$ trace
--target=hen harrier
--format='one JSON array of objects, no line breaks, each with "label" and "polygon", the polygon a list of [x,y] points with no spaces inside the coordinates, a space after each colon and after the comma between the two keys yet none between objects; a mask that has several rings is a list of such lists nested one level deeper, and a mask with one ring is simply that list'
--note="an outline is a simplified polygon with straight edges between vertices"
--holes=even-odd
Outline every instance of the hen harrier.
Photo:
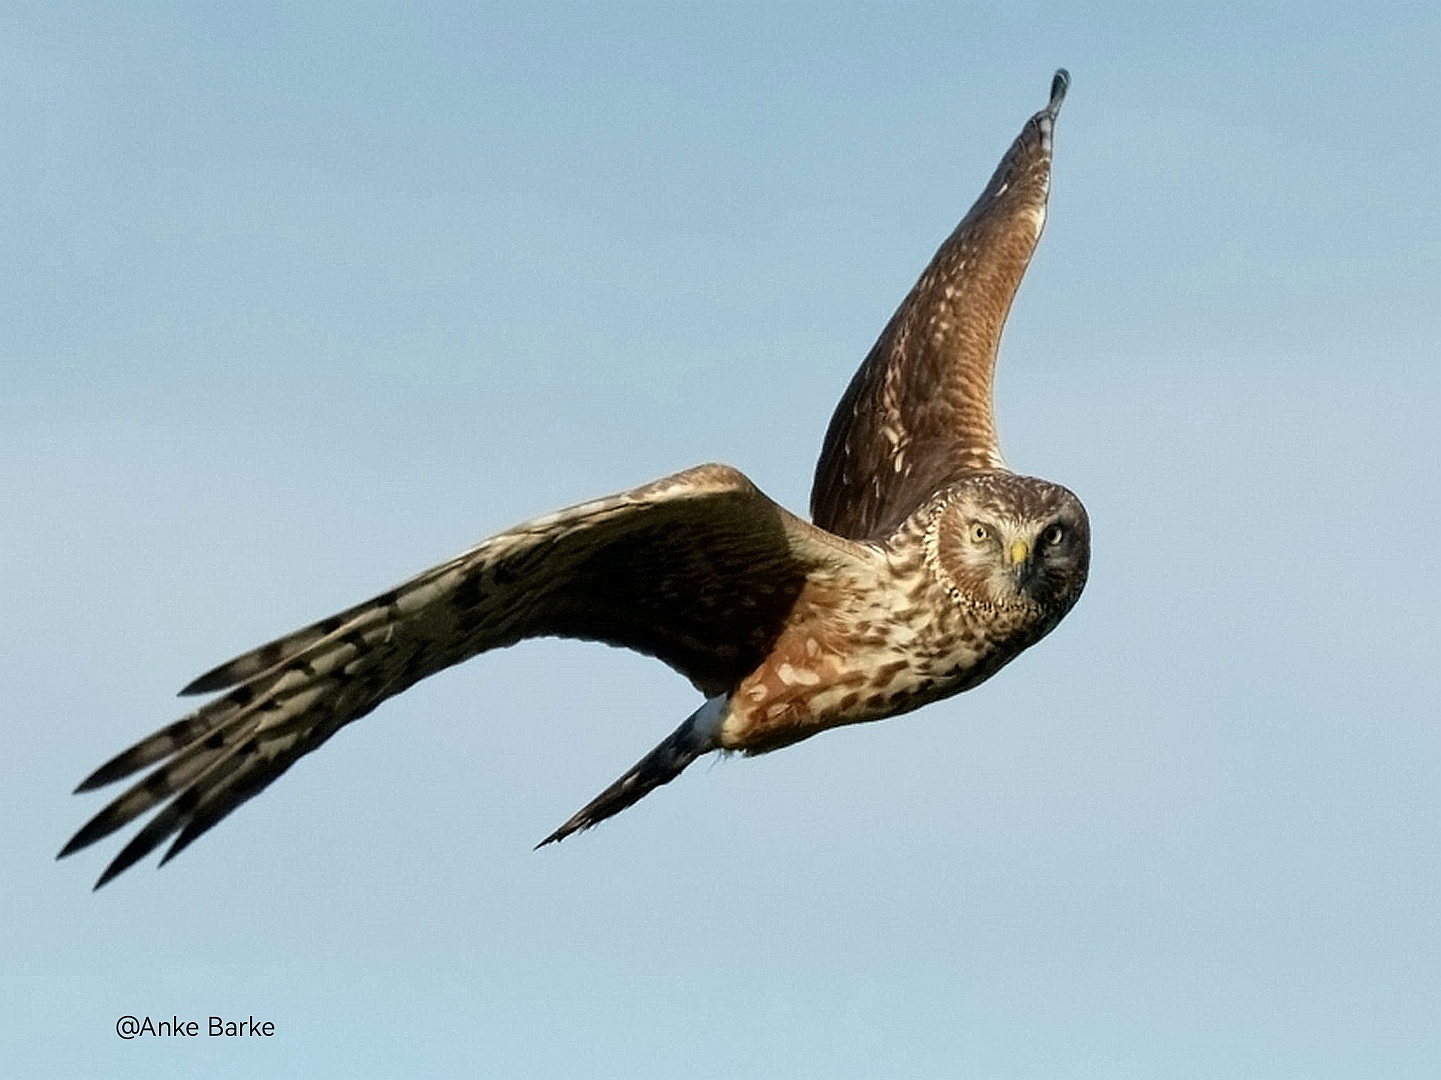
[{"label": "hen harrier", "polygon": [[1081,502],[1062,486],[1007,471],[998,448],[992,412],[993,369],[1003,322],[1043,227],[1048,190],[1053,126],[1070,79],[1063,69],[1055,74],[1048,105],[1027,122],[974,206],[939,250],[855,375],[831,420],[814,478],[811,525],[773,502],[735,468],[705,464],[630,491],[541,517],[497,536],[383,594],[231,660],[194,680],[182,694],[225,693],[113,758],[78,785],[85,792],[162,763],[83,826],[59,854],[70,855],[164,804],[104,870],[97,888],[178,833],[160,863],[166,862],[343,727],[421,679],[485,651],[543,635],[591,639],[655,656],[688,678],[707,699],[675,732],[541,843],[555,842],[623,810],[712,750],[764,753],[837,726],[887,718],[974,687],[1048,633],[1076,603],[1088,575],[1090,526]]}]

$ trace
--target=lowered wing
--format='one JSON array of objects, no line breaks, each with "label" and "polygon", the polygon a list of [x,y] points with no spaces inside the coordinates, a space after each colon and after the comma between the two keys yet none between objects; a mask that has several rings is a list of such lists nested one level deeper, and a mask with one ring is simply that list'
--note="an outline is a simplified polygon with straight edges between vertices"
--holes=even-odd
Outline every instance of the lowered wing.
[{"label": "lowered wing", "polygon": [[810,574],[862,558],[860,547],[827,535],[776,505],[736,469],[705,464],[632,491],[551,514],[498,535],[381,595],[243,655],[194,680],[184,693],[225,692],[96,769],[76,790],[91,791],[152,765],[156,767],[92,818],[61,851],[61,857],[88,846],[162,804],[162,808],[107,867],[97,888],[177,833],[163,861],[167,861],[340,729],[421,679],[482,652],[532,637],[557,636],[597,640],[659,657],[711,696],[731,688],[760,662],[781,630]]}]

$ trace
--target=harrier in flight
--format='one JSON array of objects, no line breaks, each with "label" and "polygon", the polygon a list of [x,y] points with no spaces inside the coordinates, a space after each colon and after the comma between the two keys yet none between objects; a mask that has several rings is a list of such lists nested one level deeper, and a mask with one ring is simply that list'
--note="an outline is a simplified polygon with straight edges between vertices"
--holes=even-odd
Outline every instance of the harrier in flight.
[{"label": "harrier in flight", "polygon": [[1058,70],[1047,106],[1025,124],[978,200],[932,260],[852,379],[829,425],[815,474],[809,524],[774,502],[731,466],[705,464],[627,492],[550,514],[504,532],[376,597],[237,657],[194,680],[182,693],[221,695],[113,758],[78,785],[85,792],[156,766],[84,825],[59,854],[70,855],[159,808],[105,869],[97,888],[172,837],[162,865],[342,728],[423,678],[478,654],[542,635],[594,640],[655,656],[688,678],[706,700],[679,728],[543,842],[557,841],[620,812],[712,750],[766,753],[834,727],[892,717],[977,686],[1054,628],[1082,594],[1089,563],[1089,520],[1078,498],[1060,485],[1008,472],[998,449],[992,406],[993,371],[1003,323],[1042,230],[1048,194],[1053,127],[1070,79]]}]

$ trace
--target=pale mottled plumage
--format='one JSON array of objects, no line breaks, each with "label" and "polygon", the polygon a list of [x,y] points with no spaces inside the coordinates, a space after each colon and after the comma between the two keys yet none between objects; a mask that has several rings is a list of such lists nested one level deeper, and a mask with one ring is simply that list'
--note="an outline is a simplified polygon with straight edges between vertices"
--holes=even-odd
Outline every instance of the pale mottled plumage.
[{"label": "pale mottled plumage", "polygon": [[557,840],[622,810],[712,749],[762,753],[835,726],[889,717],[970,688],[984,680],[1055,626],[1081,594],[1089,557],[1089,528],[1081,503],[1065,488],[1004,470],[990,410],[992,373],[1001,326],[1044,222],[1053,123],[1069,80],[1058,71],[1048,107],[1028,122],[975,206],[941,248],[852,381],[829,427],[812,494],[813,526],[790,514],[728,465],[703,465],[628,492],[539,518],[495,537],[365,603],[263,646],[203,675],[182,692],[221,695],[109,761],[79,785],[83,792],[157,766],[87,823],[60,852],[63,857],[160,808],[101,875],[100,885],[173,836],[165,862],[344,726],[424,677],[485,651],[543,635],[598,640],[656,656],[686,676],[708,699],[676,732],[542,843]]}]

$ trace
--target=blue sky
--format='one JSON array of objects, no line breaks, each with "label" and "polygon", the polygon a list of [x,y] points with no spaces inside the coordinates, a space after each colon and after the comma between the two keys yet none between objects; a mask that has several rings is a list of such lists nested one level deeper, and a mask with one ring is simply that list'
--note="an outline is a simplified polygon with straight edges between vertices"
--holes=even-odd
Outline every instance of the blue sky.
[{"label": "blue sky", "polygon": [[[0,1057],[32,1075],[250,1075],[1258,1077],[1434,1076],[1441,1064],[1438,676],[1441,215],[1435,5],[885,5],[7,4],[0,11],[0,652],[7,693],[0,711]],[[728,461],[800,511],[827,418],[850,374],[933,250],[962,215],[1061,64],[1075,80],[1058,128],[1051,218],[1003,342],[998,417],[1009,462],[1079,492],[1096,530],[1092,584],[1058,631],[978,690],[893,722],[839,731],[765,758],[703,763],[620,818],[556,848],[529,849],[693,709],[695,692],[656,662],[577,642],[533,642],[439,675],[352,726],[159,874],[146,863],[92,895],[106,852],[52,856],[102,799],[67,794],[100,760],[181,713],[173,691],[223,658],[357,600],[516,521],[709,459]],[[242,1044],[119,1041],[112,1024],[124,1014],[269,1018],[274,1039]]]}]

